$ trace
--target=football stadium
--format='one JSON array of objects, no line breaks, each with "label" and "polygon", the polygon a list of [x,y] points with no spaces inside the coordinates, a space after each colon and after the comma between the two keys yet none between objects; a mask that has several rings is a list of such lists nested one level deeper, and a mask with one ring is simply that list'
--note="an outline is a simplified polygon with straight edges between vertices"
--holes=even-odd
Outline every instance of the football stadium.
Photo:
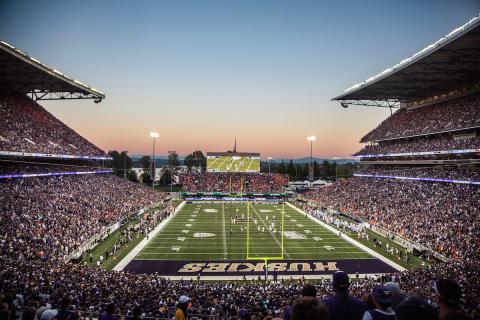
[{"label": "football stadium", "polygon": [[[472,319],[480,317],[480,16],[476,16],[429,45],[394,65],[338,94],[330,93],[332,101],[346,112],[361,112],[362,108],[389,108],[389,116],[359,138],[364,147],[353,155],[352,174],[315,186],[311,178],[307,189],[292,189],[293,175],[272,170],[276,163],[262,150],[237,150],[237,140],[232,151],[206,152],[203,165],[186,166],[168,173],[171,188],[175,177],[177,190],[166,191],[156,186],[155,141],[159,134],[152,132],[153,153],[138,182],[131,181],[124,157],[117,172],[116,154],[106,152],[48,111],[43,102],[99,104],[110,96],[96,88],[72,77],[47,64],[27,48],[20,48],[6,39],[0,40],[0,257],[0,319],[181,319]],[[313,174],[314,168],[311,156],[305,167]]]}]

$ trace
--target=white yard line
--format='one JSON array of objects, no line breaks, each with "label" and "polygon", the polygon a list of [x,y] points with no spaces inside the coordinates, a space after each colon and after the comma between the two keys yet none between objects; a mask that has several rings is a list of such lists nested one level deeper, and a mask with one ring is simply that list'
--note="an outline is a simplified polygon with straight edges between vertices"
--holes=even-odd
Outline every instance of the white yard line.
[{"label": "white yard line", "polygon": [[215,158],[212,162],[211,161],[209,165],[207,165],[207,168],[211,168],[215,163],[218,159],[219,159],[221,158]]},{"label": "white yard line", "polygon": [[380,254],[364,245],[350,237],[344,233],[316,218],[287,202],[286,203],[287,205],[296,210],[302,214],[306,215],[307,217],[321,225],[328,230],[335,234],[340,234],[340,237],[351,243],[355,246],[366,252],[376,258],[384,262],[399,271],[405,271],[406,269],[389,259]]},{"label": "white yard line", "polygon": [[246,158],[243,158],[241,163],[238,168],[239,168],[240,171],[238,172],[243,172],[241,168],[242,168],[245,162]]},{"label": "white yard line", "polygon": [[251,161],[246,170],[248,171],[248,169],[249,171],[252,164],[255,159],[251,159]]},{"label": "white yard line", "polygon": [[132,250],[112,269],[118,272],[122,270],[134,259],[136,255],[140,253],[150,241],[154,239],[159,232],[169,223],[178,212],[180,212],[186,203],[184,200],[175,210],[171,215],[160,223],[154,230],[150,232],[146,238],[145,238]]},{"label": "white yard line", "polygon": [[[270,231],[269,232],[275,241],[288,258],[291,258],[290,254],[287,252],[285,248],[283,248],[281,242],[276,238],[275,234]],[[252,208],[257,216],[258,216],[262,223],[267,229],[268,231],[268,226],[262,218],[258,213],[256,209],[252,206]],[[284,236],[282,233],[282,237]],[[250,205],[249,203],[248,205]]]},{"label": "white yard line", "polygon": [[223,234],[223,243],[224,259],[227,260],[227,246],[225,230],[225,216],[224,205],[222,202],[222,216]]},{"label": "white yard line", "polygon": [[226,156],[224,160],[220,165],[219,164],[217,168],[219,169],[217,170],[221,170],[221,168],[226,161],[230,159],[227,157]]}]

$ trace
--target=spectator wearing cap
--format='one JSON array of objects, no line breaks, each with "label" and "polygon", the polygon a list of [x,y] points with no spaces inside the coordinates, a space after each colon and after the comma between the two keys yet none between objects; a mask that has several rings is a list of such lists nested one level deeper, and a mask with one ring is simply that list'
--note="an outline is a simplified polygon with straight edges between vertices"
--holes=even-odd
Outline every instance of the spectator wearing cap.
[{"label": "spectator wearing cap", "polygon": [[350,281],[347,273],[342,271],[338,271],[333,274],[332,285],[335,293],[334,296],[324,299],[323,301],[328,308],[330,315],[330,319],[335,320],[361,320],[366,310],[366,305],[364,302],[349,295],[349,289]]},{"label": "spectator wearing cap", "polygon": [[[316,298],[317,294],[317,290],[314,285],[309,284],[305,284],[302,289],[301,297],[311,297]],[[291,319],[292,311],[292,307],[289,305],[285,311],[284,314],[284,319],[287,320]]]},{"label": "spectator wearing cap", "polygon": [[185,320],[187,317],[187,305],[190,299],[187,296],[183,295],[179,298],[178,302],[175,315],[175,320]]},{"label": "spectator wearing cap", "polygon": [[115,305],[112,303],[111,303],[106,306],[105,312],[100,314],[98,319],[101,320],[117,320],[117,319],[114,314],[115,310]]},{"label": "spectator wearing cap", "polygon": [[411,297],[407,297],[401,302],[400,302],[395,311],[396,316],[398,320],[439,320],[438,314],[434,307],[418,297],[413,296]]},{"label": "spectator wearing cap", "polygon": [[396,320],[395,311],[391,308],[392,296],[392,292],[384,286],[377,286],[372,290],[372,294],[373,298],[376,308],[373,310],[368,310],[364,313],[363,320]]},{"label": "spectator wearing cap", "polygon": [[34,320],[36,315],[36,311],[34,307],[26,307],[23,311],[21,317],[22,320]]},{"label": "spectator wearing cap", "polygon": [[292,311],[291,320],[330,320],[328,308],[324,304],[319,302],[319,300],[314,297],[308,296],[303,296],[296,299],[292,307]]},{"label": "spectator wearing cap", "polygon": [[460,286],[454,280],[446,279],[440,279],[435,282],[433,288],[437,296],[437,302],[439,309],[439,320],[456,320],[471,319],[460,310],[461,298],[462,292]]},{"label": "spectator wearing cap", "polygon": [[392,295],[392,299],[391,306],[395,311],[397,307],[407,296],[403,292],[402,294],[399,284],[396,282],[391,281],[384,284],[384,285],[387,289],[391,291]]},{"label": "spectator wearing cap", "polygon": [[79,318],[78,314],[69,309],[71,305],[71,302],[69,298],[64,298],[61,303],[61,308],[56,317],[57,320],[75,320]]}]

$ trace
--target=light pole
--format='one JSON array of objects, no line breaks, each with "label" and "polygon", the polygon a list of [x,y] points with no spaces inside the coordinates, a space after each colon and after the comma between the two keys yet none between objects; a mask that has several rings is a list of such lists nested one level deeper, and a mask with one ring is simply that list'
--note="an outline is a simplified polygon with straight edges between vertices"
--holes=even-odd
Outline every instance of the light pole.
[{"label": "light pole", "polygon": [[308,136],[307,139],[307,141],[310,141],[311,152],[310,153],[310,161],[309,176],[309,180],[312,181],[313,181],[314,174],[313,169],[313,141],[317,140],[315,136]]},{"label": "light pole", "polygon": [[159,137],[159,133],[155,132],[150,132],[150,137],[153,138],[153,142],[152,159],[152,188],[154,188],[155,170],[155,139]]},{"label": "light pole", "polygon": [[268,157],[267,160],[268,158],[268,173],[270,174],[271,173],[270,168],[270,160],[272,160],[272,157]]}]

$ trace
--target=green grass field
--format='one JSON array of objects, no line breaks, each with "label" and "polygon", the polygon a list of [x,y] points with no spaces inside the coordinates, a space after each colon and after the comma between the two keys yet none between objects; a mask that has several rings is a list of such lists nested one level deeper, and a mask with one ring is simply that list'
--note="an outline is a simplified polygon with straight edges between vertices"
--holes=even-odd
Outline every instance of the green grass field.
[{"label": "green grass field", "polygon": [[215,158],[207,158],[207,171],[220,172],[260,172],[260,159],[255,159],[247,157],[220,156]]},{"label": "green grass field", "polygon": [[[240,204],[206,203],[191,203],[185,205],[182,209],[134,259],[171,260],[223,260],[246,259],[278,258],[282,257],[287,260],[294,259],[353,259],[372,258],[368,254],[344,240],[289,206],[281,204],[258,204],[244,203]],[[282,215],[283,217],[283,240],[282,237]],[[237,217],[235,223],[231,219]]]}]

